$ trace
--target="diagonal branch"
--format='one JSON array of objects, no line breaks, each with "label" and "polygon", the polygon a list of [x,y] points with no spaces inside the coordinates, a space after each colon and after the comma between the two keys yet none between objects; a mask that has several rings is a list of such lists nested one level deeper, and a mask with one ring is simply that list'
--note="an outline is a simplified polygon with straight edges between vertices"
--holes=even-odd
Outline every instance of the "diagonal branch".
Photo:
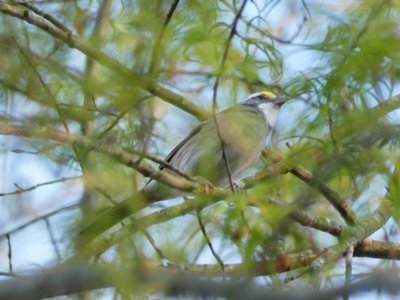
[{"label": "diagonal branch", "polygon": [[348,224],[353,225],[357,223],[357,216],[351,208],[350,204],[346,200],[342,199],[338,193],[328,187],[325,183],[321,182],[316,178],[311,173],[301,166],[298,166],[289,170],[289,172],[310,186],[314,188],[320,192],[335,208],[345,220]]},{"label": "diagonal branch", "polygon": [[67,181],[72,180],[80,179],[83,177],[79,175],[77,176],[65,177],[58,179],[50,181],[44,182],[37,184],[34,185],[27,188],[18,188],[17,190],[10,192],[8,192],[0,193],[0,197],[15,195],[21,194],[27,192],[32,191],[43,186],[50,185],[57,183],[63,183]]},{"label": "diagonal branch", "polygon": [[167,28],[178,5],[180,1],[181,0],[174,0],[160,29],[155,40],[152,51],[152,55],[150,61],[149,68],[149,72],[150,74],[154,74],[154,72],[159,63],[159,59],[161,50],[162,49],[161,45]]},{"label": "diagonal branch", "polygon": [[[96,141],[92,141],[88,138],[84,138],[79,136],[75,136],[61,131],[52,131],[28,128],[29,127],[6,125],[0,125],[0,134],[51,139],[63,143],[72,144],[87,148],[93,149],[95,151],[106,154],[120,162],[139,171],[145,176],[158,180],[172,187],[183,191],[190,192],[195,194],[204,192],[207,188],[202,185],[202,184],[178,177],[172,174],[157,170],[156,170],[142,160],[142,157],[137,155],[126,152],[119,148],[112,145],[104,145],[100,144]],[[226,196],[226,192],[220,189],[215,188],[211,194],[213,199],[220,199]],[[306,173],[309,175],[304,177],[304,181],[310,184],[314,183],[313,182],[311,173]],[[325,196],[338,195],[329,189],[327,190],[329,193],[324,193]],[[275,157],[273,161],[280,161]],[[337,198],[333,198],[333,200],[338,202]],[[268,152],[269,156],[273,152]],[[258,180],[261,178],[255,176]],[[275,152],[274,156],[278,156]],[[300,168],[296,167],[296,171]],[[318,187],[319,187],[323,184],[321,183]]]},{"label": "diagonal branch", "polygon": [[[337,193],[331,189],[324,183],[320,182],[318,179],[313,176],[313,174],[300,165],[295,167],[292,167],[286,164],[283,158],[276,152],[270,149],[265,148],[262,153],[264,157],[272,158],[272,160],[279,163],[281,167],[279,168],[283,172],[289,172],[310,186],[314,188],[320,192],[338,211],[345,220],[350,224],[355,224],[357,221],[357,217],[353,211],[348,203],[343,199]],[[270,170],[266,170],[264,174],[258,174],[256,179],[261,180],[263,176],[268,176],[272,173]]]},{"label": "diagonal branch", "polygon": [[18,1],[18,0],[14,2],[17,3],[23,6],[40,16],[47,20],[55,26],[64,31],[68,33],[73,33],[67,27],[55,18],[49,14],[40,9],[34,5],[30,3],[23,1]]},{"label": "diagonal branch", "polygon": [[[131,235],[134,231],[145,229],[154,225],[163,223],[180,216],[196,211],[201,210],[216,202],[214,199],[200,197],[183,203],[156,211],[145,216],[135,216],[131,217],[129,226],[125,226],[114,232],[110,235],[102,237],[92,241],[86,240],[91,244],[89,247],[94,255],[98,256],[114,245]],[[342,226],[333,221],[318,217],[303,211],[295,211],[288,214],[288,218],[304,226],[310,227],[331,234],[336,237],[340,236],[342,232]],[[131,202],[134,200],[130,199],[125,202]]]},{"label": "diagonal branch", "polygon": [[219,128],[218,120],[216,115],[217,107],[217,96],[219,85],[220,80],[223,73],[225,64],[229,50],[230,49],[232,40],[236,32],[237,25],[240,18],[246,5],[247,0],[243,0],[242,4],[233,21],[227,42],[224,51],[220,66],[218,70],[218,73],[214,83],[213,89],[212,106],[212,113],[213,119],[221,146],[222,152],[222,158],[224,162],[226,171],[228,178],[229,184],[232,191],[234,191],[234,184],[232,180],[231,171],[225,148],[225,142],[223,139],[220,127]]},{"label": "diagonal branch", "polygon": [[98,140],[71,134],[64,131],[59,131],[55,130],[51,131],[46,129],[12,125],[0,125],[0,135],[10,135],[26,137],[43,138],[66,144],[74,145],[93,150],[97,152],[105,154],[113,158],[123,164],[138,171],[144,176],[161,182],[169,186],[182,191],[196,194],[200,193],[201,194],[211,190],[213,197],[222,197],[226,196],[226,192],[222,189],[216,187],[212,187],[209,183],[205,184],[188,180],[169,173],[157,170],[143,160],[142,156],[136,155],[123,150],[116,146],[109,144],[99,144]]},{"label": "diagonal branch", "polygon": [[392,204],[388,198],[383,198],[379,207],[376,211],[361,218],[360,218],[355,226],[344,228],[342,232],[342,239],[326,253],[320,257],[315,261],[309,271],[318,271],[323,269],[326,265],[334,263],[349,249],[358,245],[364,240],[376,231],[380,229],[388,220],[391,216]]},{"label": "diagonal branch", "polygon": [[42,215],[27,222],[7,232],[0,233],[0,239],[6,238],[8,234],[9,235],[14,234],[14,233],[23,229],[39,221],[47,219],[50,217],[66,211],[73,210],[78,208],[78,204],[71,204],[73,205],[66,206],[58,209],[49,213]]},{"label": "diagonal branch", "polygon": [[221,270],[224,282],[226,280],[225,263],[215,250],[213,245],[208,235],[203,221],[201,215],[201,211],[197,209],[196,214],[197,218],[201,231],[206,242],[213,256],[217,262]]},{"label": "diagonal branch", "polygon": [[109,56],[103,52],[95,49],[87,42],[70,33],[65,32],[44,19],[33,14],[29,11],[16,6],[0,2],[0,12],[7,14],[25,21],[43,30],[55,38],[60,40],[67,44],[69,47],[77,49],[86,55],[97,61],[102,65],[114,71],[133,82],[146,91],[193,115],[199,119],[209,119],[210,113],[202,108],[190,102],[180,95],[162,86],[151,78],[136,73],[117,60]]}]

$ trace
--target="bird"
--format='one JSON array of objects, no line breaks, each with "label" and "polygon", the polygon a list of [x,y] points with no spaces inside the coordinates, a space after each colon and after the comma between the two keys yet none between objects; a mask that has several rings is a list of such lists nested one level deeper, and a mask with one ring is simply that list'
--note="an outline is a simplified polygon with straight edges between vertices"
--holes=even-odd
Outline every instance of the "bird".
[{"label": "bird", "polygon": [[[215,117],[201,123],[168,154],[165,160],[172,167],[188,175],[203,178],[217,187],[226,188],[238,180],[257,162],[266,143],[271,141],[275,128],[280,108],[286,101],[269,91],[264,91],[250,95],[241,102],[227,109],[215,114]],[[118,223],[139,209],[131,203],[133,198],[129,198],[98,215],[81,233],[86,234],[101,233]],[[151,180],[141,191],[140,196],[147,204],[186,195],[181,192],[155,180]],[[175,172],[172,170],[159,166],[166,172]]]}]

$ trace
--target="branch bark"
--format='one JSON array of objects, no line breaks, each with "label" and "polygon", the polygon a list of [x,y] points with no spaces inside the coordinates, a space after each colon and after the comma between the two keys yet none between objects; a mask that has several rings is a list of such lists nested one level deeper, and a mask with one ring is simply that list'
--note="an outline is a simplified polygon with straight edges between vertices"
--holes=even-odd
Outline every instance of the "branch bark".
[{"label": "branch bark", "polygon": [[[157,272],[141,274],[141,278],[132,268],[127,274],[132,274],[132,279],[140,283],[150,283],[157,284],[158,292],[170,295],[210,295],[216,297],[226,297],[230,299],[311,299],[333,299],[345,293],[352,295],[356,293],[375,289],[393,292],[399,290],[399,272],[375,273],[363,280],[345,287],[339,287],[325,290],[295,289],[288,291],[283,291],[276,289],[258,287],[245,281],[232,281],[224,282],[208,280],[190,275],[186,272]],[[76,264],[70,265],[64,265],[23,277],[18,277],[6,280],[0,284],[0,300],[7,299],[31,300],[66,295],[103,288],[115,286],[113,280],[118,273],[111,265],[104,265],[95,267],[84,263]]]},{"label": "branch bark", "polygon": [[[307,184],[320,192],[337,210],[347,223],[351,225],[355,224],[357,221],[357,216],[352,210],[349,204],[343,199],[337,193],[331,189],[324,183],[321,182],[316,178],[310,172],[300,165],[295,167],[285,164],[283,158],[276,152],[270,149],[265,148],[262,153],[264,157],[272,157],[273,161],[280,163],[280,168],[281,172],[289,172]],[[265,174],[260,174],[256,177],[259,181],[265,176],[271,175],[266,172]]]},{"label": "branch bark", "polygon": [[0,135],[10,135],[37,138],[43,138],[69,145],[75,145],[108,155],[121,163],[138,171],[145,176],[161,182],[169,186],[182,191],[197,194],[205,193],[212,190],[212,195],[216,197],[223,197],[228,194],[222,189],[215,187],[213,187],[209,184],[205,185],[200,183],[191,181],[174,175],[169,173],[157,170],[144,161],[142,157],[125,151],[118,147],[108,144],[101,144],[95,139],[74,135],[63,131],[49,130],[41,128],[34,128],[22,126],[8,125],[0,125]]}]

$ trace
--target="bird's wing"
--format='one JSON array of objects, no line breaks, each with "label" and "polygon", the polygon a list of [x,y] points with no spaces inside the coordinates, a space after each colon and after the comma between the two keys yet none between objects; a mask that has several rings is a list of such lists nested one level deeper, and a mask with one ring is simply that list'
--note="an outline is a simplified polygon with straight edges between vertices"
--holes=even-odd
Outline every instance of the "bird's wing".
[{"label": "bird's wing", "polygon": [[[197,134],[201,129],[204,125],[204,123],[202,123],[199,125],[190,132],[188,136],[184,139],[168,154],[164,160],[166,161],[164,162],[170,162],[173,158],[185,144]],[[151,183],[153,179],[149,179],[145,185],[144,188],[145,188]],[[161,164],[159,167],[159,170],[161,170],[165,168],[165,166]]]},{"label": "bird's wing", "polygon": [[[170,162],[173,158],[183,146],[199,132],[204,125],[204,123],[201,123],[201,124],[191,131],[189,135],[178,144],[167,156],[164,160],[167,162]],[[160,165],[159,169],[161,170],[165,167],[162,165]]]},{"label": "bird's wing", "polygon": [[[167,156],[164,160],[169,163],[173,158],[184,145],[198,133],[199,133],[202,128],[212,120],[206,120],[200,124],[190,132],[190,134],[175,147]],[[227,109],[217,114],[219,119],[223,116],[229,114],[234,111],[237,111],[237,106],[235,106]],[[160,170],[164,168],[161,164],[159,168]]]}]

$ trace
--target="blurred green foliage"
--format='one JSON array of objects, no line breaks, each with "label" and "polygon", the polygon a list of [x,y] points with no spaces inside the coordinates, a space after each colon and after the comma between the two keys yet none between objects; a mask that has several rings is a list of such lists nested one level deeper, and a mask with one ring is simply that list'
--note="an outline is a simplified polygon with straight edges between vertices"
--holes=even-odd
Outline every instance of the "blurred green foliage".
[{"label": "blurred green foliage", "polygon": [[[400,41],[400,7],[397,1],[249,1],[238,24],[222,73],[218,96],[218,107],[223,108],[240,101],[248,94],[263,90],[271,90],[290,100],[281,112],[279,146],[287,162],[294,166],[301,164],[353,205],[357,214],[364,215],[377,207],[379,198],[390,188],[396,222],[399,218],[398,141],[399,133],[397,115],[384,116],[371,108],[392,97],[399,91]],[[162,158],[196,123],[177,109],[141,89],[136,82],[103,66],[34,26],[7,15],[0,14],[0,75],[1,123],[66,130],[79,135],[87,122],[91,123],[90,130],[84,134],[97,138],[99,143],[113,143],[128,151],[132,149],[155,154]],[[136,73],[152,79],[204,108],[210,108],[215,78],[218,73],[233,21],[242,2],[209,0],[203,1],[181,0],[168,22],[166,18],[173,0],[114,0],[107,9],[104,1],[59,1],[36,4],[39,8],[59,21],[81,39],[119,61]],[[316,215],[342,222],[336,211],[319,193],[289,174],[270,177],[248,192],[235,194],[202,211],[206,230],[217,251],[225,262],[244,262],[250,270],[255,262],[283,253],[325,247],[333,242],[326,234],[300,228],[287,218],[288,213],[297,209],[309,210]],[[149,231],[155,240],[153,247],[140,229],[133,227],[128,238],[107,252],[118,265],[133,264],[142,267],[148,263],[165,259],[176,265],[194,265],[199,262],[215,263],[193,213],[152,227]],[[25,139],[20,142],[19,148],[33,149],[53,161],[61,168],[72,168],[87,175],[90,180],[84,183],[93,187],[94,209],[101,209],[123,199],[145,183],[143,176],[103,155],[39,139]],[[121,290],[129,290],[129,284],[121,280]],[[261,170],[267,167],[261,161],[254,170]],[[88,169],[82,169],[88,159],[93,162]],[[271,204],[270,200],[279,200],[280,205]],[[93,70],[88,73],[88,64],[93,64]],[[16,9],[28,9],[14,3]],[[338,271],[333,268],[326,278]],[[70,244],[76,243],[71,233]],[[153,61],[155,69],[148,72]],[[89,93],[90,102],[83,100]],[[157,246],[163,254],[157,253]]]}]

